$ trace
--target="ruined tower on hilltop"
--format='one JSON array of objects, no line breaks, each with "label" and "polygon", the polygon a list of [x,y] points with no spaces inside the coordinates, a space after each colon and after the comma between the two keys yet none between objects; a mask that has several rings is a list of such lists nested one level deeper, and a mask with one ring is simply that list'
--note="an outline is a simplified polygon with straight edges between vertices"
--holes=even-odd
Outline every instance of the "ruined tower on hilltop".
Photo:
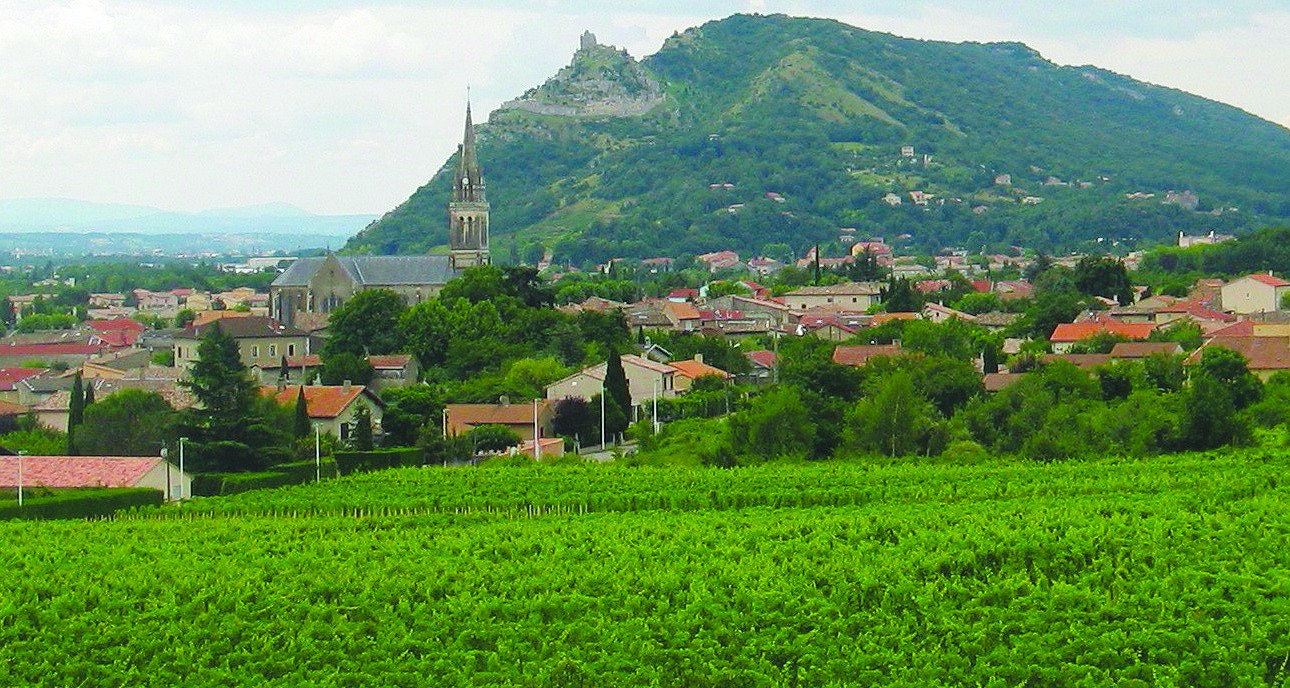
[{"label": "ruined tower on hilltop", "polygon": [[475,149],[475,135],[469,102],[466,108],[465,133],[458,152],[458,163],[454,181],[453,195],[448,207],[450,230],[450,250],[451,268],[456,271],[475,266],[489,264],[489,205],[485,195],[485,185]]}]

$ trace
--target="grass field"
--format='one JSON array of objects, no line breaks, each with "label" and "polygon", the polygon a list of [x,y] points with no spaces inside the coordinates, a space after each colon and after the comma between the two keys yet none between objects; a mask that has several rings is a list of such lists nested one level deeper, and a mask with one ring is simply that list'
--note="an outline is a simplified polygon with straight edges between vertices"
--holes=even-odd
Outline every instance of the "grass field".
[{"label": "grass field", "polygon": [[324,483],[204,500],[109,521],[0,523],[6,574],[0,586],[0,685],[513,685],[517,686],[1126,685],[1290,685],[1290,526],[1285,479],[1290,453],[1269,450],[1053,465],[994,463],[971,466],[824,464],[737,469],[652,469],[605,466],[387,471]]}]

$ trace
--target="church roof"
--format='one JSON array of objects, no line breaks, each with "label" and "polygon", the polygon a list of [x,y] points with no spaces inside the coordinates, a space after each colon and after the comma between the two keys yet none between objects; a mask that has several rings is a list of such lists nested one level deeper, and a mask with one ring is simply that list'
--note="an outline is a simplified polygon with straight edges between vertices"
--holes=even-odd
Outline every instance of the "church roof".
[{"label": "church roof", "polygon": [[[443,285],[455,276],[450,264],[450,257],[442,255],[426,255],[422,256],[335,256],[342,268],[359,285],[369,287],[386,286]],[[278,287],[306,286],[327,258],[307,258],[296,261],[272,283]]]}]

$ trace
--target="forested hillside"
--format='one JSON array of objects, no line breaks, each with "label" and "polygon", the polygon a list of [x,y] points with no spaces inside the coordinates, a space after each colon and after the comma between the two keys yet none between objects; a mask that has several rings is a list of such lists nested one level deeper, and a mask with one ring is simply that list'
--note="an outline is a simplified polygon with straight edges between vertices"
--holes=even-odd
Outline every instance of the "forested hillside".
[{"label": "forested hillside", "polygon": [[[480,150],[493,206],[494,253],[498,259],[536,255],[538,245],[574,262],[735,249],[748,256],[770,243],[786,243],[795,250],[836,240],[840,226],[902,242],[917,250],[1018,244],[1049,250],[1157,242],[1183,231],[1242,232],[1290,218],[1290,131],[1232,107],[1092,67],[1058,67],[1022,44],[924,42],[863,30],[830,20],[738,15],[677,34],[639,64],[620,51],[583,49],[554,79],[494,113],[480,129]],[[350,241],[348,251],[417,254],[444,242],[449,160],[429,184]],[[656,104],[649,109],[606,106],[617,94]],[[578,93],[593,93],[596,100],[578,108]],[[929,193],[926,204],[916,204],[909,192]]]}]

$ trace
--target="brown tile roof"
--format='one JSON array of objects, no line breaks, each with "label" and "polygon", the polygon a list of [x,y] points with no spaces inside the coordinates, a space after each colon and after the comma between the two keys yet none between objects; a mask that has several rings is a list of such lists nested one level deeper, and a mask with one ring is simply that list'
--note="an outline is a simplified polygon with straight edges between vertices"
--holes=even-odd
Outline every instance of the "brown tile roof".
[{"label": "brown tile roof", "polygon": [[890,357],[902,355],[903,350],[899,344],[882,345],[839,346],[833,351],[832,359],[836,364],[857,367],[866,365],[871,357],[886,356]]},{"label": "brown tile roof", "polygon": [[17,487],[18,465],[22,460],[23,482],[24,487],[40,486],[54,488],[121,487],[134,487],[151,470],[161,462],[160,458],[148,457],[23,456],[0,457],[0,487]]},{"label": "brown tile roof", "polygon": [[1006,388],[1021,380],[1027,374],[1023,373],[1008,373],[1001,372],[986,374],[983,379],[984,389],[988,392],[996,392]]},{"label": "brown tile roof", "polygon": [[874,314],[870,322],[871,326],[876,327],[891,321],[900,320],[915,320],[921,317],[919,313],[907,312],[893,312],[889,313],[880,313]]},{"label": "brown tile roof", "polygon": [[726,380],[734,378],[732,374],[710,365],[691,359],[676,361],[669,364],[679,375],[693,380],[705,376],[716,376]]},{"label": "brown tile roof", "polygon": [[1249,370],[1290,370],[1290,338],[1270,337],[1215,337],[1207,342],[1187,359],[1188,364],[1198,363],[1202,358],[1204,350],[1209,347],[1221,347],[1238,352],[1246,357]]},{"label": "brown tile roof", "polygon": [[672,368],[666,364],[659,363],[636,355],[629,354],[625,354],[620,357],[624,366],[629,365],[634,365],[645,368],[652,371],[666,374],[670,374],[674,372]]},{"label": "brown tile roof", "polygon": [[976,315],[976,323],[988,327],[1006,327],[1014,323],[1020,318],[1020,314],[995,311],[984,313]]},{"label": "brown tile roof", "polygon": [[393,355],[369,355],[367,358],[368,363],[375,369],[380,370],[401,369],[408,365],[412,359],[412,355],[402,354],[395,354]]},{"label": "brown tile roof", "polygon": [[1183,352],[1181,345],[1175,342],[1121,342],[1114,345],[1110,353],[1111,358],[1127,358],[1131,359],[1146,358],[1155,354],[1177,355]]},{"label": "brown tile roof", "polygon": [[207,332],[209,327],[218,327],[226,334],[234,338],[305,337],[307,333],[295,327],[284,325],[267,316],[248,316],[242,317],[225,318],[201,325],[195,325],[185,329],[179,336],[188,339],[200,339]]},{"label": "brown tile roof", "polygon": [[865,282],[851,282],[832,285],[803,287],[788,293],[787,296],[825,296],[848,295],[879,295],[880,287],[877,283]]},{"label": "brown tile roof", "polygon": [[[311,418],[336,418],[356,399],[365,394],[379,405],[383,405],[379,398],[368,391],[363,385],[339,386],[307,385],[303,386],[308,414]],[[281,405],[294,404],[297,400],[301,385],[289,385],[280,390],[272,386],[261,387],[261,394],[274,398]]]},{"label": "brown tile roof", "polygon": [[25,414],[30,410],[28,407],[18,404],[2,400],[0,400],[0,416],[12,416]]},{"label": "brown tile roof", "polygon": [[[490,424],[511,425],[532,425],[534,418],[534,406],[532,402],[522,402],[499,404],[446,404],[445,409],[450,430],[455,429],[460,431],[464,428]],[[538,401],[537,407],[540,419],[555,401],[543,399]]]},{"label": "brown tile roof", "polygon": [[661,305],[663,311],[678,320],[697,320],[702,318],[701,313],[693,304],[677,302],[667,302]]},{"label": "brown tile roof", "polygon": [[1098,321],[1094,322],[1065,323],[1058,324],[1050,337],[1051,342],[1077,342],[1099,334],[1106,333],[1122,336],[1131,339],[1145,339],[1155,330],[1155,325],[1151,323],[1125,323],[1114,321]]}]

